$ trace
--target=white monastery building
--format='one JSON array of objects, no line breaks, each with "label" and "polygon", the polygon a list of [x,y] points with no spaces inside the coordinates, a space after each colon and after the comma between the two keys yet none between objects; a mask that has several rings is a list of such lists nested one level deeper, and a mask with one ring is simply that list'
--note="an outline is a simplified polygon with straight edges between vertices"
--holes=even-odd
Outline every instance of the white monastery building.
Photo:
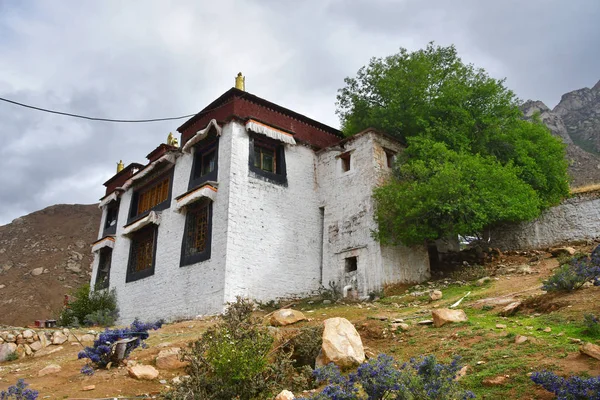
[{"label": "white monastery building", "polygon": [[170,320],[222,312],[225,304],[240,296],[262,301],[311,295],[334,284],[344,296],[362,298],[390,283],[425,281],[429,276],[429,259],[426,247],[383,246],[371,237],[375,228],[373,190],[390,176],[393,159],[403,148],[399,141],[370,129],[345,139],[340,131],[244,91],[240,73],[236,85],[178,128],[181,138],[181,148],[172,136],[149,154],[147,164],[120,165],[116,174],[105,183],[107,193],[101,200],[102,216],[98,239],[91,247],[94,254],[92,285],[95,289],[116,288],[121,322],[127,323],[136,318]]}]

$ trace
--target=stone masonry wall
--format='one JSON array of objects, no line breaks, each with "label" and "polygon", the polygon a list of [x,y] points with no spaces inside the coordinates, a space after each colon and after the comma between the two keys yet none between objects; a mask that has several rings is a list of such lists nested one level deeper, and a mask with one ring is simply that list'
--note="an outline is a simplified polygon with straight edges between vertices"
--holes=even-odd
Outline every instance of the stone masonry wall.
[{"label": "stone masonry wall", "polygon": [[490,231],[490,245],[505,250],[529,249],[553,246],[573,242],[600,239],[600,200],[597,193],[581,194],[566,200],[561,204],[546,210],[537,220],[530,222],[503,226]]},{"label": "stone masonry wall", "polygon": [[76,344],[81,343],[89,345],[96,339],[97,335],[96,331],[80,332],[73,332],[68,329],[60,329],[52,330],[46,329],[36,330],[24,328],[12,328],[0,331],[0,362],[8,361],[14,352],[18,358],[40,356],[50,354],[62,350],[61,345],[71,342]]}]

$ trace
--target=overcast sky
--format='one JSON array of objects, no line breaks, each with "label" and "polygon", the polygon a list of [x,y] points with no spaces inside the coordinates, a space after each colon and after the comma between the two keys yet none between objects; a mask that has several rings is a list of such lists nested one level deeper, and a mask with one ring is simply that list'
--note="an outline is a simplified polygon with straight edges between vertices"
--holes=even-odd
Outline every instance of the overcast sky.
[{"label": "overcast sky", "polygon": [[[504,78],[521,99],[540,99],[552,108],[565,92],[594,85],[600,78],[600,1],[596,0],[454,0],[375,0],[135,1],[44,1],[0,0],[0,97],[62,111],[109,118],[145,119],[190,114],[198,111],[231,87],[239,70],[245,74],[247,91],[338,128],[334,99],[346,76],[352,75],[371,58],[394,54],[400,46],[414,51],[433,41],[441,45],[455,44],[463,60],[484,68],[495,78]],[[32,111],[0,102],[0,226],[20,216],[56,203],[94,203],[105,193],[102,183],[115,173],[116,161],[139,162],[184,121],[143,124],[114,124],[79,120]]]}]

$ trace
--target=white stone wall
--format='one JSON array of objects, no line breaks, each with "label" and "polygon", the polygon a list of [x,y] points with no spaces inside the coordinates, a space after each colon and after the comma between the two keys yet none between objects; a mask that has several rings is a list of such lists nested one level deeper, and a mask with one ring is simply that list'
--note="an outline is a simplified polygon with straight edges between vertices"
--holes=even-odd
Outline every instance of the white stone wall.
[{"label": "white stone wall", "polygon": [[587,194],[574,197],[566,200],[561,204],[547,210],[537,219],[531,222],[504,226],[490,231],[490,246],[505,250],[533,249],[586,240],[594,240],[600,238],[600,198],[595,194]]},{"label": "white stone wall", "polygon": [[[121,198],[115,246],[113,250],[110,281],[110,288],[116,288],[120,313],[119,323],[129,323],[136,317],[146,320],[162,318],[170,320],[182,317],[191,317],[202,314],[214,314],[222,311],[225,273],[228,216],[228,193],[229,189],[231,128],[227,126],[223,129],[219,144],[218,190],[213,210],[211,259],[198,263],[180,267],[181,248],[185,222],[185,212],[180,214],[174,211],[175,198],[187,191],[194,155],[185,153],[177,160],[173,177],[171,207],[162,211],[158,233],[154,275],[132,282],[125,283],[130,246],[130,240],[122,234],[123,226],[126,222],[132,196],[133,189],[126,191]],[[93,281],[98,262],[95,256]]]},{"label": "white stone wall", "polygon": [[227,249],[228,253],[225,289],[225,299],[232,302],[237,294],[260,300],[264,300],[308,294],[318,289],[320,273],[320,214],[315,185],[315,155],[313,150],[302,145],[285,145],[285,155],[287,175],[287,187],[249,175],[249,137],[243,125],[232,121],[233,137],[231,156],[229,227]]},{"label": "white stone wall", "polygon": [[[372,238],[372,233],[377,227],[374,217],[374,202],[372,196],[373,188],[384,182],[392,171],[387,166],[384,147],[399,152],[401,149],[397,143],[374,133],[367,133],[355,137],[345,143],[343,148],[337,147],[323,150],[319,155],[318,164],[318,182],[321,206],[325,207],[325,231],[323,273],[323,285],[327,288],[332,281],[340,288],[350,285],[355,287],[359,297],[367,296],[370,292],[380,290],[385,283],[424,281],[429,275],[429,261],[425,248],[408,248],[400,246],[388,247],[383,252],[380,244]],[[358,270],[354,273],[346,273],[346,261],[347,257],[358,257]],[[342,162],[338,155],[351,151],[350,170],[345,173],[342,169]]]}]

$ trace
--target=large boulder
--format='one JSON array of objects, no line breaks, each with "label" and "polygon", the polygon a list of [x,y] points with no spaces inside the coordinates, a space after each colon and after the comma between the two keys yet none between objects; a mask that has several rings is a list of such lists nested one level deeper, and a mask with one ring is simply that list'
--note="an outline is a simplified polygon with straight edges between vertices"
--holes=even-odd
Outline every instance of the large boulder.
[{"label": "large boulder", "polygon": [[156,358],[156,366],[160,369],[179,369],[185,367],[188,363],[180,361],[180,355],[179,357],[180,348],[176,347],[165,349],[160,351]]},{"label": "large boulder", "polygon": [[307,319],[303,313],[299,311],[291,309],[281,309],[276,311],[271,315],[270,322],[271,326],[284,326],[292,324]]},{"label": "large boulder", "polygon": [[433,323],[435,327],[440,327],[448,323],[457,322],[463,322],[468,320],[465,312],[459,309],[457,310],[443,308],[439,309],[432,310]]},{"label": "large boulder", "polygon": [[134,378],[140,380],[152,380],[156,379],[159,375],[159,371],[153,367],[149,365],[141,365],[137,364],[139,365],[134,365],[127,368],[129,375]]},{"label": "large boulder", "polygon": [[589,356],[596,359],[600,360],[600,346],[590,343],[586,343],[580,348],[580,352]]},{"label": "large boulder", "polygon": [[512,315],[521,307],[522,303],[521,301],[515,301],[505,306],[499,313],[499,315],[507,317]]},{"label": "large boulder", "polygon": [[283,390],[276,396],[275,400],[291,400],[295,399],[295,397],[293,393],[287,390]]},{"label": "large boulder", "polygon": [[0,362],[3,362],[7,360],[11,354],[13,354],[17,349],[17,345],[14,343],[3,343],[5,344],[0,344]]},{"label": "large boulder", "polygon": [[363,345],[360,337],[354,326],[345,318],[336,317],[328,319],[324,321],[323,341],[321,350],[316,361],[316,366],[319,367],[326,365],[332,362],[342,368],[348,368],[365,362],[365,354]]}]

